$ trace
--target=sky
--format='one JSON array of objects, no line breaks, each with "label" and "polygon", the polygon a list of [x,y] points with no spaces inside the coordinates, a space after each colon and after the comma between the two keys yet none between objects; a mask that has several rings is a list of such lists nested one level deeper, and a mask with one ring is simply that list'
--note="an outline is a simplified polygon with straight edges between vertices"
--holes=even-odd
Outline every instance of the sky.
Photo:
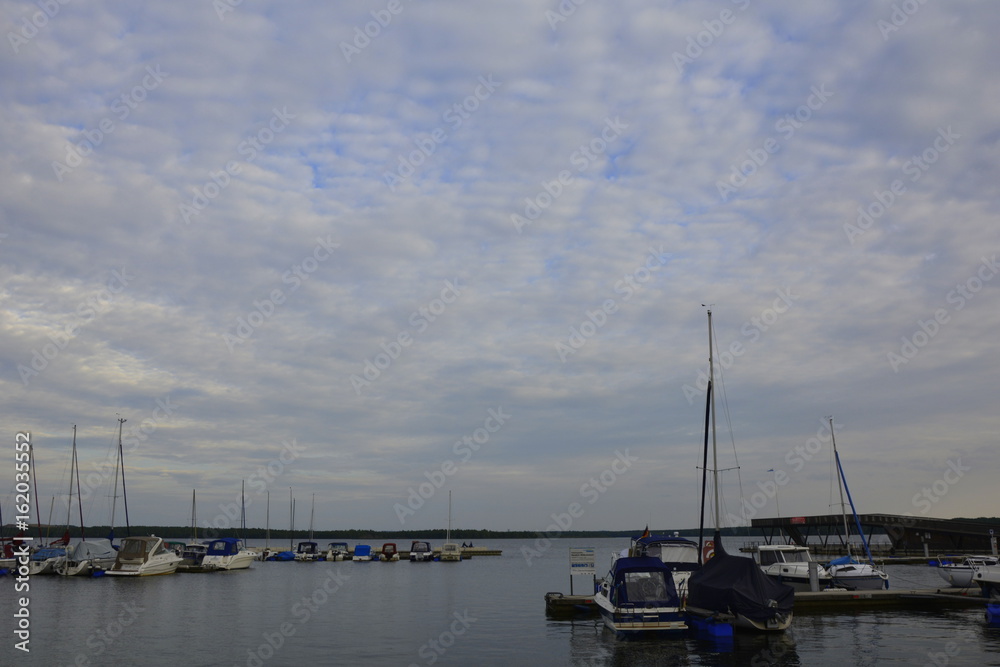
[{"label": "sky", "polygon": [[943,517],[995,515],[997,332],[1000,73],[1000,17],[988,2],[670,2],[375,0],[348,3],[211,0],[158,3],[3,0],[0,77],[0,423],[7,443],[0,494],[5,523],[14,517],[16,434],[33,443],[41,518],[65,523],[74,424],[87,524],[110,521],[120,418],[131,524],[189,524],[194,489],[199,525],[227,529],[237,522],[244,487],[248,525],[288,528],[291,494],[298,528],[378,530],[446,528],[451,494],[454,528],[548,531],[692,528],[698,524],[711,310],[714,323],[718,458],[723,522],[838,512],[828,417],[858,511]]}]

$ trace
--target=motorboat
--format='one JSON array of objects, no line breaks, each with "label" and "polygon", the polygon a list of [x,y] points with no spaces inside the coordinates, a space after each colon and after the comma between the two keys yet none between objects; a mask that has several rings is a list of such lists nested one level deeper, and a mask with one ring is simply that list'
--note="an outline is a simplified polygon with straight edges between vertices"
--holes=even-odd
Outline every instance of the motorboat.
[{"label": "motorboat", "polygon": [[324,556],[325,560],[330,561],[339,561],[350,560],[350,554],[347,542],[330,542]]},{"label": "motorboat", "polygon": [[299,562],[317,562],[320,558],[320,554],[317,542],[308,541],[298,543],[295,555],[295,560]]},{"label": "motorboat", "polygon": [[64,576],[90,576],[97,572],[102,572],[113,566],[117,558],[117,552],[108,539],[87,539],[79,542],[67,549],[66,558],[56,568],[58,574]]},{"label": "motorboat", "polygon": [[429,542],[428,541],[412,541],[409,553],[409,560],[412,562],[431,562],[433,559],[433,551]]},{"label": "motorboat", "polygon": [[848,555],[830,561],[826,567],[832,578],[832,583],[834,587],[850,590],[880,590],[888,588],[888,577],[886,573],[871,563],[862,563],[852,556]]},{"label": "motorboat", "polygon": [[384,543],[378,559],[382,562],[395,562],[399,560],[399,555],[396,543]]},{"label": "motorboat", "polygon": [[980,586],[983,595],[995,599],[1000,597],[1000,565],[973,564],[973,582]]},{"label": "motorboat", "polygon": [[166,547],[162,538],[154,536],[124,537],[115,562],[105,573],[110,576],[147,576],[173,574],[183,559],[174,552]]},{"label": "motorboat", "polygon": [[615,632],[618,638],[647,634],[660,634],[685,631],[687,627],[679,596],[674,585],[673,573],[663,561],[650,556],[624,557],[615,559],[609,572],[599,586],[594,599],[606,627]]},{"label": "motorboat", "polygon": [[699,559],[699,548],[697,543],[691,540],[677,536],[652,535],[647,532],[641,536],[633,539],[629,552],[631,556],[646,556],[656,558],[665,564],[671,571],[675,588],[682,600],[686,600],[688,578],[700,568]]},{"label": "motorboat", "polygon": [[189,573],[200,572],[204,572],[203,561],[208,548],[206,543],[198,542],[165,542],[166,547],[172,550],[183,559],[179,562],[176,571]]},{"label": "motorboat", "polygon": [[943,558],[939,558],[938,574],[953,587],[966,588],[973,586],[974,571],[976,567],[996,567],[1000,563],[996,557],[988,556],[966,556],[958,562],[944,562]]},{"label": "motorboat", "polygon": [[202,568],[207,571],[218,570],[231,570],[248,569],[255,558],[255,554],[244,547],[241,539],[229,537],[215,539],[208,543],[206,552],[202,561]]},{"label": "motorboat", "polygon": [[811,563],[815,563],[819,591],[833,586],[833,577],[823,565],[813,560],[807,547],[796,545],[786,545],[776,544],[768,545],[760,544],[753,549],[754,559],[764,573],[779,582],[790,585],[797,591],[804,592],[811,591],[810,574]]},{"label": "motorboat", "polygon": [[353,562],[368,562],[372,560],[371,549],[370,545],[357,544],[354,549],[352,559]]}]

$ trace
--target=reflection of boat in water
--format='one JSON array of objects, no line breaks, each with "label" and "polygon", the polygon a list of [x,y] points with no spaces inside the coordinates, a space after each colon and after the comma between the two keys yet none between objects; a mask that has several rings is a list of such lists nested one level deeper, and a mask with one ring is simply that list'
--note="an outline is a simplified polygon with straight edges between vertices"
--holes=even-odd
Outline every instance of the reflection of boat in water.
[{"label": "reflection of boat in water", "polygon": [[636,557],[623,557],[615,559],[609,572],[601,583],[594,599],[606,627],[615,632],[619,638],[646,634],[660,634],[687,630],[684,614],[680,608],[680,599],[674,585],[673,573],[660,559],[649,556]]},{"label": "reflection of boat in water", "polygon": [[115,576],[147,576],[171,574],[175,572],[182,558],[172,551],[166,548],[162,539],[156,536],[124,537],[115,563],[105,574]]},{"label": "reflection of boat in water", "polygon": [[938,574],[953,587],[966,588],[972,586],[975,567],[994,567],[998,565],[998,558],[990,556],[966,556],[960,562],[954,563],[944,562],[943,558],[939,558]]},{"label": "reflection of boat in water", "polygon": [[[689,577],[686,610],[697,622],[724,628],[728,618],[735,627],[765,631],[783,631],[791,625],[794,591],[791,587],[769,578],[752,559],[728,554],[722,542],[720,527],[720,497],[718,475],[719,470],[716,441],[713,342],[712,312],[708,310],[709,345],[709,377],[706,400],[704,449],[702,471],[702,521],[706,497],[707,475],[711,469],[714,501],[714,555]],[[710,435],[712,460],[708,460]]]}]

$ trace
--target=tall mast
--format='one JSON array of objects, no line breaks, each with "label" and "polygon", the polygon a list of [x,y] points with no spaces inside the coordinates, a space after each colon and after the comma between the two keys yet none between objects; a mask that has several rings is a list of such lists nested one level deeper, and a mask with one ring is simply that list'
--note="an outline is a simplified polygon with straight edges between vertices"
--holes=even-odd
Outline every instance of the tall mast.
[{"label": "tall mast", "polygon": [[294,532],[294,501],[292,495],[292,487],[289,487],[290,509],[290,545],[289,550],[292,550],[293,546]]},{"label": "tall mast", "polygon": [[244,542],[244,546],[246,546],[246,520],[245,497],[245,480],[241,480],[241,533],[240,537]]},{"label": "tall mast", "polygon": [[130,524],[128,515],[127,498],[125,479],[125,473],[123,457],[122,438],[122,430],[125,419],[119,417],[119,430],[118,449],[121,472],[123,497],[123,502],[125,510],[126,530],[126,536],[130,536]]},{"label": "tall mast", "polygon": [[37,473],[37,468],[34,456],[34,448],[33,444],[29,439],[29,453],[30,469],[32,481],[32,488],[34,496],[36,519],[36,525],[38,533],[38,540],[42,539],[42,532],[40,520],[41,514],[40,515],[38,496]]},{"label": "tall mast", "polygon": [[[78,505],[80,517],[81,537],[82,540],[86,540],[82,506],[82,489],[80,485],[79,474],[79,467],[76,446],[76,424],[73,427],[73,460],[72,464],[76,472],[76,482],[78,501]],[[71,495],[72,493],[72,477],[71,479]]]},{"label": "tall mast", "polygon": [[840,474],[838,457],[835,440],[833,420],[832,416],[828,417],[830,429],[835,463],[838,469],[836,473],[837,477],[837,483],[841,506],[844,529],[844,537],[848,555],[851,556],[849,537],[849,530],[843,491],[843,482]]},{"label": "tall mast", "polygon": [[269,491],[268,489],[266,500],[266,539],[265,550],[269,549],[269,540],[270,536],[269,521]]},{"label": "tall mast", "polygon": [[[712,451],[713,465],[712,469],[713,481],[714,515],[714,526],[717,533],[720,529],[720,514],[717,453],[716,440],[716,423],[715,392],[711,391],[710,396]],[[709,378],[710,386],[714,385],[714,348],[712,318],[712,312],[709,308],[708,313],[709,343]]]},{"label": "tall mast", "polygon": [[315,500],[315,495],[313,492],[312,497],[312,501],[310,521],[309,540],[312,541],[313,539],[313,524],[314,520]]},{"label": "tall mast", "polygon": [[192,542],[197,542],[197,529],[196,506],[196,489],[192,489],[192,503],[191,524],[193,533]]},{"label": "tall mast", "polygon": [[452,492],[453,491],[449,490],[449,505],[448,520],[448,524],[446,542],[450,543],[451,516],[452,498]]}]

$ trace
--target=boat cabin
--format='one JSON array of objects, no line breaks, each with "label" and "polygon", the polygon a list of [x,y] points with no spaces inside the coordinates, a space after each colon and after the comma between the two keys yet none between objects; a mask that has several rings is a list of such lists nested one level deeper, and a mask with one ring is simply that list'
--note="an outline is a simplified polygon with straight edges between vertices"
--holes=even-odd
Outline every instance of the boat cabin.
[{"label": "boat cabin", "polygon": [[807,547],[792,545],[759,545],[755,551],[759,565],[764,567],[778,563],[807,563],[812,561],[811,555]]},{"label": "boat cabin", "polygon": [[237,555],[242,548],[242,542],[237,538],[219,538],[210,542],[207,547],[206,555],[215,556],[228,556]]}]

